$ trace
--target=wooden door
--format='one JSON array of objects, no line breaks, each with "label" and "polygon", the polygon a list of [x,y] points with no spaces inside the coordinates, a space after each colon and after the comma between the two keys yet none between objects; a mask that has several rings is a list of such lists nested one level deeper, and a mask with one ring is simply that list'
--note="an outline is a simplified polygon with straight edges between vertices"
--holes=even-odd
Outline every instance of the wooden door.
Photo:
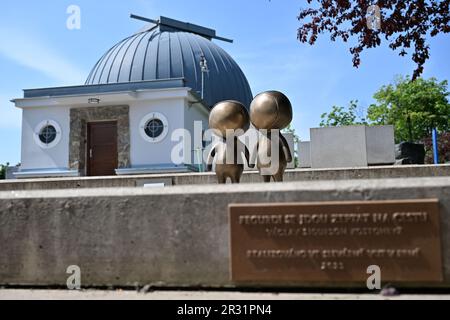
[{"label": "wooden door", "polygon": [[87,176],[98,176],[115,175],[115,170],[118,164],[117,141],[117,121],[111,121],[109,122],[92,122],[88,123],[87,130],[88,141],[87,146]]}]

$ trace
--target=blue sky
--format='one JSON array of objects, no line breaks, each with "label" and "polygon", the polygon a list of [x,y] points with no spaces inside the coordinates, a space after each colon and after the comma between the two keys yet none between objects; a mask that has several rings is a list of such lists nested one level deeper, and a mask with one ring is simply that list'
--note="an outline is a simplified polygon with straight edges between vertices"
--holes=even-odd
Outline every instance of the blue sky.
[{"label": "blue sky", "polygon": [[[26,0],[5,1],[1,2],[0,10],[0,163],[10,162],[14,164],[20,161],[21,113],[8,100],[22,96],[22,89],[77,84],[83,84],[90,70],[103,53],[117,42],[141,28],[145,23],[128,18],[130,13],[155,18],[162,15],[216,29],[219,36],[235,39],[233,44],[214,40],[238,62],[248,79],[254,95],[265,90],[280,90],[290,98],[294,108],[294,127],[302,140],[309,140],[309,128],[318,126],[321,114],[330,110],[332,105],[346,105],[351,99],[358,99],[363,107],[371,104],[373,94],[381,85],[391,83],[397,74],[411,74],[414,68],[409,56],[402,58],[385,46],[362,53],[362,64],[359,69],[353,68],[347,44],[331,42],[327,36],[320,38],[314,47],[296,41],[296,33],[299,23],[296,18],[300,8],[306,6],[306,1],[300,0],[188,0],[95,0],[45,0],[37,1]],[[431,57],[425,66],[424,78],[434,76],[441,80],[450,79],[450,35],[440,35],[430,40]],[[66,28],[67,15],[66,10],[69,5],[78,5],[81,10],[81,30],[70,30]]]}]

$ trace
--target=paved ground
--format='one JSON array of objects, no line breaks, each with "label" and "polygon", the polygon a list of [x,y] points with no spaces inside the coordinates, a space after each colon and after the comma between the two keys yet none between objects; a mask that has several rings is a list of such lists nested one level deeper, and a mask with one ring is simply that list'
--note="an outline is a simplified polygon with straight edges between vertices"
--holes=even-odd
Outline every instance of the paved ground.
[{"label": "paved ground", "polygon": [[174,299],[187,300],[264,300],[268,299],[299,300],[356,300],[379,299],[426,300],[431,299],[450,300],[450,294],[408,294],[388,297],[377,294],[341,294],[329,293],[325,294],[311,293],[266,293],[244,292],[203,291],[153,291],[145,293],[141,293],[136,291],[118,290],[83,290],[79,291],[63,290],[12,289],[0,289],[0,300],[10,299],[17,300],[27,299],[38,300],[42,299],[47,300],[57,299],[61,300],[72,299],[78,300],[91,299],[95,300],[99,299],[120,300],[170,300]]}]

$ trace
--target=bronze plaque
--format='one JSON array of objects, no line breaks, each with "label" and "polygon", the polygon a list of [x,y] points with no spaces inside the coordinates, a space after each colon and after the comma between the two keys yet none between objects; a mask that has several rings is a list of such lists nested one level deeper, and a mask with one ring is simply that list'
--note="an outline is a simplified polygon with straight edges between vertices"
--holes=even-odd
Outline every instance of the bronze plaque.
[{"label": "bronze plaque", "polygon": [[439,203],[437,199],[416,200],[287,203],[229,204],[231,264],[231,275],[232,281],[283,283],[302,282],[365,282],[371,274],[367,270],[370,265],[380,266],[381,282],[434,282],[443,280],[441,255],[440,234]]}]

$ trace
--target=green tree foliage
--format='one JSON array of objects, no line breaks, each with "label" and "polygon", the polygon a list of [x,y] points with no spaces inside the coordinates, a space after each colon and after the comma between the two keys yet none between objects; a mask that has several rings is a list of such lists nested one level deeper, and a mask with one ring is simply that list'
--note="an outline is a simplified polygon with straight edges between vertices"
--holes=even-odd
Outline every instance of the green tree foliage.
[{"label": "green tree foliage", "polygon": [[419,78],[414,81],[410,81],[409,77],[398,77],[394,83],[380,88],[374,95],[376,102],[368,107],[367,116],[371,124],[384,125],[389,124],[394,125],[396,142],[409,140],[414,141],[420,141],[430,136],[432,128],[437,128],[439,132],[445,132],[449,130],[450,124],[450,105],[447,99],[449,92],[447,92],[447,81],[438,82],[434,77],[427,80]]},{"label": "green tree foliage", "polygon": [[320,127],[336,126],[359,125],[367,125],[362,108],[358,106],[358,100],[351,100],[347,109],[334,105],[329,113],[322,113],[321,117]]},{"label": "green tree foliage", "polygon": [[4,164],[6,165],[0,164],[0,180],[5,179],[6,177],[6,168],[8,167],[9,163]]},{"label": "green tree foliage", "polygon": [[331,112],[322,114],[320,126],[338,126],[363,124],[368,125],[394,125],[396,143],[409,140],[425,144],[427,155],[426,159],[427,163],[432,163],[432,151],[431,134],[432,128],[437,128],[439,136],[438,146],[439,150],[439,163],[450,161],[450,113],[450,105],[447,97],[450,93],[447,90],[447,81],[439,81],[434,78],[426,79],[419,78],[413,81],[408,77],[398,76],[394,83],[381,87],[374,95],[375,103],[370,105],[367,110],[367,120],[358,109],[358,101],[351,101],[347,109],[337,106],[333,106]]}]

